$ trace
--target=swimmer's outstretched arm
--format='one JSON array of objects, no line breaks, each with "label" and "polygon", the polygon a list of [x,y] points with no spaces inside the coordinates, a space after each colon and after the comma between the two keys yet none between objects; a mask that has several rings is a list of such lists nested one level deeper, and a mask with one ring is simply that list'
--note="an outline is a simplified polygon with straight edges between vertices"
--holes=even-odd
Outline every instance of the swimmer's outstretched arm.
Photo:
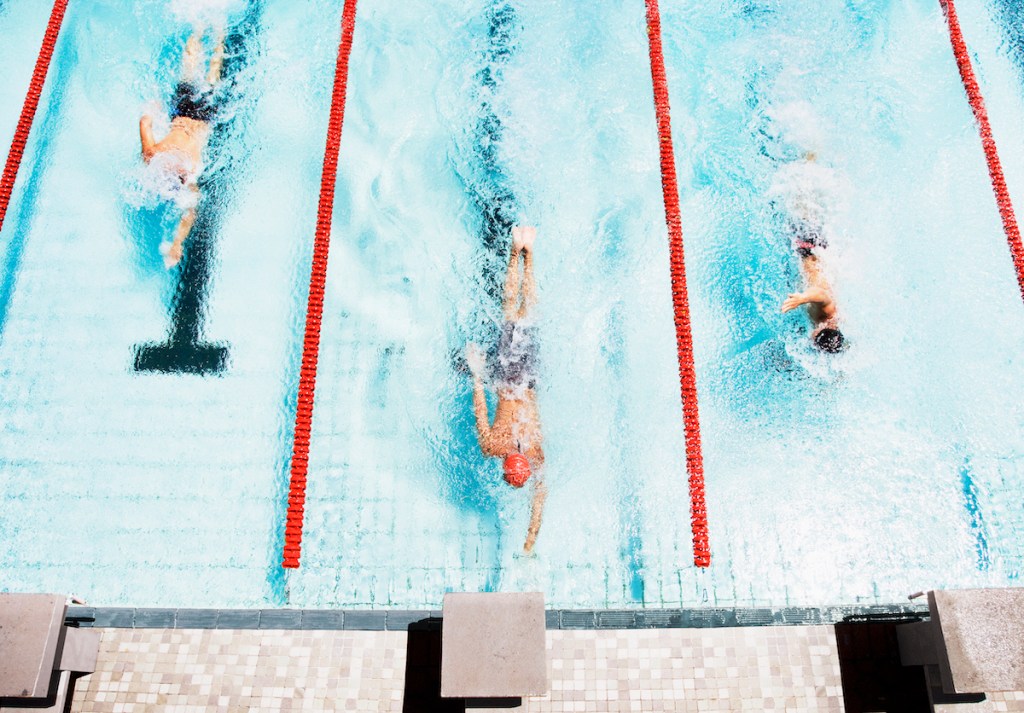
[{"label": "swimmer's outstretched arm", "polygon": [[531,553],[534,546],[538,535],[542,520],[543,509],[547,493],[543,480],[539,478],[540,473],[534,483],[534,489],[533,500],[531,508],[531,517],[528,529],[526,540],[524,544],[524,552]]},{"label": "swimmer's outstretched arm", "polygon": [[141,116],[139,128],[143,159],[148,162],[155,153],[156,142],[153,136],[152,127],[152,118],[148,115]]},{"label": "swimmer's outstretched arm", "polygon": [[804,304],[818,304],[823,311],[828,311],[833,305],[834,301],[829,291],[819,287],[812,287],[801,293],[791,293],[783,303],[781,309],[783,313],[790,311]]},{"label": "swimmer's outstretched arm", "polygon": [[466,357],[473,379],[473,405],[479,445],[483,453],[488,456],[499,455],[494,450],[492,443],[490,421],[482,377],[483,361],[483,356],[475,344],[468,344]]},{"label": "swimmer's outstretched arm", "polygon": [[165,264],[168,269],[178,264],[183,256],[183,245],[192,229],[196,219],[196,208],[189,208],[182,217],[176,229],[174,238],[172,243],[165,258]]}]

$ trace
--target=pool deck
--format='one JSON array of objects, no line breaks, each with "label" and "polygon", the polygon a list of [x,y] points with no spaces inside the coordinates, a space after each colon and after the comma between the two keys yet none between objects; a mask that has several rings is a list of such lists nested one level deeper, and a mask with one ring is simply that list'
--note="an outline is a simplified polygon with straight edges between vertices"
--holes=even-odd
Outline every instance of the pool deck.
[{"label": "pool deck", "polygon": [[[367,628],[270,628],[276,621],[295,623],[296,613],[223,620],[251,628],[211,628],[184,628],[195,616],[173,617],[170,625],[142,628],[168,618],[165,610],[122,610],[121,625],[103,627],[97,672],[78,681],[71,710],[77,713],[289,711],[402,711],[465,710],[459,703],[438,699],[440,633],[436,619],[409,619],[418,612],[392,615],[393,627]],[[924,694],[923,682],[915,687],[914,670],[892,664],[892,621],[881,619],[839,624],[680,627],[680,618],[666,628],[596,628],[600,612],[593,612],[590,628],[567,628],[579,620],[562,612],[549,612],[547,638],[550,691],[547,696],[525,699],[519,711],[812,711],[885,710],[867,707],[877,696]],[[990,694],[983,703],[934,708],[941,711],[1024,711],[1024,692]],[[325,622],[303,612],[297,623]],[[373,624],[379,619],[351,617],[352,624]],[[877,688],[880,681],[897,686],[885,692]],[[916,710],[908,702],[888,710]],[[96,624],[111,610],[97,610]]]}]

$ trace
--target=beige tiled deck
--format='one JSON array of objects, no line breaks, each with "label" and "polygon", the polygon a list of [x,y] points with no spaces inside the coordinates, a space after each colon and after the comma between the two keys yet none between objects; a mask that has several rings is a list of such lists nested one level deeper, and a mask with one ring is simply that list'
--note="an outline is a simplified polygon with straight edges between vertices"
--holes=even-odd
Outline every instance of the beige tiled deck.
[{"label": "beige tiled deck", "polygon": [[[159,711],[178,713],[260,711],[402,711],[406,670],[406,632],[324,631],[263,631],[104,629],[98,671],[78,682],[71,711],[79,713],[129,713]],[[836,640],[831,626],[547,632],[551,689],[547,697],[530,699],[523,708],[532,711],[843,711],[843,697]],[[1024,712],[1024,694],[990,695],[982,710]]]}]

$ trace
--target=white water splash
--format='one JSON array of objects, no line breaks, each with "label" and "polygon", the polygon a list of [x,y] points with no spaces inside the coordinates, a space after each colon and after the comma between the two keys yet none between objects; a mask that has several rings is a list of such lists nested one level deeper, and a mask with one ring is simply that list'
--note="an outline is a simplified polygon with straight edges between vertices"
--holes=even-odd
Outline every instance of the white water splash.
[{"label": "white water splash", "polygon": [[124,192],[125,202],[135,207],[153,207],[164,202],[172,203],[183,211],[197,206],[200,193],[181,182],[175,165],[168,165],[174,157],[164,161],[164,155],[157,155],[147,164],[141,164],[131,177]]},{"label": "white water splash", "polygon": [[779,201],[791,221],[801,223],[810,230],[818,233],[828,241],[839,217],[845,210],[851,190],[847,181],[833,169],[814,160],[802,159],[784,164],[775,172],[768,194],[771,199]]},{"label": "white water splash", "polygon": [[181,21],[194,25],[225,25],[228,15],[244,6],[244,0],[171,0],[170,7],[172,14]]},{"label": "white water splash", "polygon": [[811,152],[820,153],[826,144],[825,133],[818,115],[807,101],[789,101],[774,104],[767,112],[778,139],[792,147],[800,154]]}]

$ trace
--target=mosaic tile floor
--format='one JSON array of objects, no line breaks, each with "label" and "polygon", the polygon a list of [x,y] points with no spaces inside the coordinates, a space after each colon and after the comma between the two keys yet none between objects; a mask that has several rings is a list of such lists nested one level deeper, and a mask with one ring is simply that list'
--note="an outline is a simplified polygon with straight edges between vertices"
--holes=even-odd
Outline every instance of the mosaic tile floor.
[{"label": "mosaic tile floor", "polygon": [[[132,713],[159,711],[167,713],[297,711],[414,711],[464,708],[416,699],[420,667],[413,659],[425,654],[406,632],[330,631],[103,629],[98,671],[78,681],[71,710],[75,713]],[[547,697],[527,699],[519,709],[540,713],[551,711],[845,711],[837,640],[833,626],[698,629],[547,631],[551,689]],[[984,703],[956,710],[1024,711],[1024,693],[991,695]],[[426,647],[440,645],[437,638]]]}]

